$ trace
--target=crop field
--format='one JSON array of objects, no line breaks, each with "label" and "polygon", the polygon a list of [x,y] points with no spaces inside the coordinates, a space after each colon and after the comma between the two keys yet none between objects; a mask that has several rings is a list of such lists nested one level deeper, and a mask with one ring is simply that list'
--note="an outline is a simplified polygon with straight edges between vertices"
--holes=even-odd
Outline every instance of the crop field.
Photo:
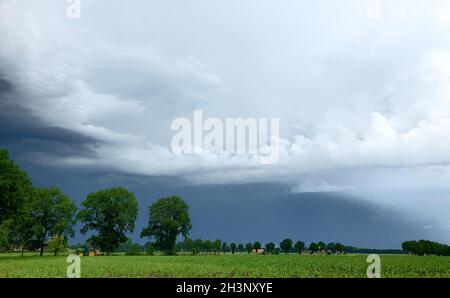
[{"label": "crop field", "polygon": [[[365,278],[367,268],[366,255],[351,255],[339,256],[317,255],[249,255],[245,254],[235,255],[180,256],[117,256],[81,257],[81,277],[141,277],[145,278],[160,277],[229,277],[233,278],[246,277],[254,278],[267,277],[290,277],[313,278],[325,277],[348,278]],[[423,257],[400,255],[381,255],[381,271],[382,277],[389,278],[395,277],[430,278],[450,277],[450,257]],[[61,257],[46,256],[42,257],[32,256],[22,256],[7,254],[0,254],[0,277],[66,277],[66,257]]]}]

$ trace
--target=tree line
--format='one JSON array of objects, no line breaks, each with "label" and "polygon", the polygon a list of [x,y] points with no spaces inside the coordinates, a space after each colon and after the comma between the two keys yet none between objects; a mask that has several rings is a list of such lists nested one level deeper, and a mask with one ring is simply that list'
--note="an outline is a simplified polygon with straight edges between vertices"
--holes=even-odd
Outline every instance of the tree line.
[{"label": "tree line", "polygon": [[232,242],[229,244],[218,239],[213,241],[209,240],[196,239],[186,238],[184,241],[178,242],[176,246],[178,252],[191,252],[192,254],[205,253],[253,253],[251,252],[268,254],[291,253],[298,253],[300,254],[307,250],[312,254],[317,253],[344,253],[344,245],[337,243],[332,243],[326,244],[322,242],[317,243],[313,242],[307,248],[303,241],[296,241],[295,243],[290,239],[285,239],[280,242],[278,246],[272,242],[267,243],[263,246],[260,241],[245,243],[240,243]]},{"label": "tree line", "polygon": [[417,255],[422,256],[427,255],[446,256],[450,256],[450,246],[443,244],[426,240],[421,240],[417,241],[409,241],[403,242],[402,247],[403,251],[408,253]]},{"label": "tree line", "polygon": [[[80,232],[84,234],[93,234],[87,241],[92,248],[99,249],[108,255],[116,250],[120,244],[127,241],[126,234],[134,232],[136,219],[138,212],[138,203],[133,193],[121,187],[115,187],[90,193],[81,204],[81,209],[77,210],[75,202],[57,188],[53,187],[38,188],[33,186],[29,176],[10,159],[7,150],[0,150],[0,247],[13,248],[19,247],[23,250],[39,250],[39,255],[43,256],[45,247],[51,248],[56,254],[67,245],[68,238],[74,236],[76,223],[80,222],[82,226]],[[160,250],[170,254],[174,252],[175,243],[178,236],[186,237],[191,227],[187,204],[177,196],[159,199],[149,207],[149,219],[148,226],[142,230],[141,237],[149,237],[154,239],[153,245]]]}]

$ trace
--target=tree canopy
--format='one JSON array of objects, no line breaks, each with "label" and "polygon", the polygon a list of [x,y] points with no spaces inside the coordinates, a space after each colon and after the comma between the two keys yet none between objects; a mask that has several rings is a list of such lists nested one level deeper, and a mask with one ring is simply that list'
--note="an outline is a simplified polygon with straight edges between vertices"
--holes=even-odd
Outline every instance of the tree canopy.
[{"label": "tree canopy", "polygon": [[120,187],[103,190],[89,194],[86,200],[82,202],[83,209],[78,214],[78,219],[84,224],[80,232],[84,234],[90,231],[97,231],[97,234],[91,237],[89,241],[92,245],[100,248],[105,251],[108,255],[116,249],[121,242],[127,241],[126,232],[133,232],[135,227],[135,222],[138,211],[138,204],[133,193]]},{"label": "tree canopy", "polygon": [[297,241],[294,246],[298,251],[299,255],[300,254],[304,251],[305,247],[305,243],[301,241]]},{"label": "tree canopy", "polygon": [[36,243],[40,250],[41,257],[43,254],[45,243],[49,236],[58,236],[65,237],[74,235],[74,226],[76,222],[75,218],[76,210],[76,204],[71,200],[62,192],[56,188],[38,188],[33,191],[31,206],[30,209],[31,213],[29,218],[31,226],[29,227],[32,231],[32,234]]},{"label": "tree canopy", "polygon": [[[155,247],[169,254],[173,254],[176,242],[177,236],[180,235],[187,237],[188,234],[192,227],[189,215],[188,205],[180,198],[175,196],[162,198],[153,203],[149,208],[149,217],[148,226],[142,230],[141,237],[153,237],[155,240]],[[220,251],[220,243],[217,250]]]},{"label": "tree canopy", "polygon": [[406,252],[413,254],[420,255],[418,256],[431,255],[446,256],[450,256],[450,246],[443,244],[435,242],[424,240],[420,240],[418,241],[407,241],[402,244],[402,249]]},{"label": "tree canopy", "polygon": [[289,253],[292,247],[293,242],[292,241],[291,239],[285,239],[280,243],[280,247],[285,253]]},{"label": "tree canopy", "polygon": [[0,150],[0,225],[4,220],[10,219],[18,213],[30,194],[32,185],[31,181],[27,174],[18,167],[10,158],[7,150]]}]

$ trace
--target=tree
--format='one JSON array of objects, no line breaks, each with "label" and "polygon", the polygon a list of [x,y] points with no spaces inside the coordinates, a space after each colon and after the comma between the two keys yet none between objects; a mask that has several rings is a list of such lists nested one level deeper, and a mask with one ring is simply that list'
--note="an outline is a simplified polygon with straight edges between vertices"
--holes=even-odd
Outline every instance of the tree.
[{"label": "tree", "polygon": [[233,243],[230,244],[230,247],[232,254],[235,254],[237,248],[237,244],[233,242]]},{"label": "tree", "polygon": [[266,252],[270,254],[274,254],[275,252],[276,245],[272,242],[268,243],[267,243],[265,247],[266,248]]},{"label": "tree", "polygon": [[327,252],[336,253],[336,244],[332,242],[330,244],[329,242],[326,246],[326,248]]},{"label": "tree", "polygon": [[204,244],[203,240],[201,239],[196,239],[195,241],[194,239],[193,249],[192,251],[195,256],[198,252],[199,252],[203,250]]},{"label": "tree", "polygon": [[284,251],[285,251],[286,254],[288,254],[292,247],[292,245],[293,243],[291,239],[287,239],[283,240],[280,244],[280,248]]},{"label": "tree", "polygon": [[256,241],[253,245],[253,250],[254,248],[255,252],[258,252],[259,248],[260,250],[262,246],[260,242]]},{"label": "tree", "polygon": [[154,255],[154,248],[152,243],[151,242],[147,242],[144,247],[144,250],[147,255]]},{"label": "tree", "polygon": [[309,246],[309,250],[311,254],[313,254],[319,250],[319,247],[317,243],[313,242],[311,242]]},{"label": "tree", "polygon": [[221,252],[225,253],[230,251],[230,248],[226,242],[223,242],[221,248]]},{"label": "tree", "polygon": [[192,251],[194,247],[194,240],[190,238],[187,238],[183,241],[182,246],[183,251]]},{"label": "tree", "polygon": [[67,247],[67,240],[65,237],[57,235],[56,235],[52,237],[48,244],[48,249],[51,251],[53,251],[55,256],[57,256],[61,250],[62,251],[65,250]]},{"label": "tree", "polygon": [[251,253],[253,248],[253,244],[252,243],[248,243],[245,245],[245,249],[249,254]]},{"label": "tree", "polygon": [[341,253],[343,253],[345,248],[343,244],[339,243],[337,243],[336,242],[335,247],[336,252]]},{"label": "tree", "polygon": [[33,190],[32,195],[32,200],[30,206],[31,210],[30,219],[31,228],[36,246],[40,248],[40,256],[43,256],[45,244],[49,236],[60,236],[65,237],[74,235],[74,226],[76,222],[75,218],[76,210],[76,206],[74,202],[69,199],[66,195],[56,188],[38,188]]},{"label": "tree", "polygon": [[304,251],[305,247],[305,243],[301,241],[297,241],[295,244],[295,248],[297,249],[299,254],[300,254]]},{"label": "tree", "polygon": [[6,251],[8,250],[10,246],[9,235],[9,230],[10,222],[4,221],[6,222],[0,223],[0,252]]},{"label": "tree", "polygon": [[120,243],[115,250],[116,252],[123,253],[128,253],[130,251],[133,244],[133,240],[131,238],[127,238],[127,240]]},{"label": "tree", "polygon": [[135,222],[138,211],[138,204],[133,193],[120,187],[103,190],[89,194],[86,200],[82,202],[83,209],[78,214],[78,218],[84,225],[81,229],[81,233],[85,234],[89,231],[97,231],[97,234],[88,239],[90,243],[104,251],[107,255],[116,250],[120,243],[127,241],[126,232],[133,232],[135,227]]},{"label": "tree", "polygon": [[149,216],[148,227],[143,229],[141,233],[141,237],[154,237],[155,241],[154,243],[155,247],[163,251],[167,254],[174,254],[174,250],[177,236],[181,235],[186,238],[192,227],[188,210],[188,206],[181,198],[174,196],[159,199],[149,207]]},{"label": "tree", "polygon": [[220,252],[221,248],[222,241],[218,239],[213,242],[213,247],[214,253],[216,253]]},{"label": "tree", "polygon": [[237,247],[237,251],[240,252],[244,252],[245,250],[244,244],[240,243],[239,243]]},{"label": "tree", "polygon": [[318,243],[318,249],[321,253],[326,250],[326,243],[325,243],[321,241]]},{"label": "tree", "polygon": [[32,228],[34,224],[32,214],[33,202],[30,196],[26,201],[13,219],[5,222],[8,226],[9,233],[8,235],[9,239],[9,243],[13,246],[17,247],[21,247],[22,257],[25,249],[33,249],[40,248],[36,240],[36,231]]},{"label": "tree", "polygon": [[450,256],[450,246],[443,244],[426,240],[421,240],[417,241],[407,241],[402,244],[402,249],[406,252],[420,256],[429,255],[446,256]]},{"label": "tree", "polygon": [[19,168],[9,157],[9,154],[7,150],[0,150],[0,224],[4,221],[8,219],[14,218],[30,195],[31,194],[32,186],[31,181],[26,173]]},{"label": "tree", "polygon": [[126,253],[128,255],[140,255],[142,254],[143,248],[140,244],[136,243],[132,243],[132,244],[129,249]]},{"label": "tree", "polygon": [[213,242],[210,240],[205,240],[203,243],[203,250],[207,252],[211,252],[213,249]]}]

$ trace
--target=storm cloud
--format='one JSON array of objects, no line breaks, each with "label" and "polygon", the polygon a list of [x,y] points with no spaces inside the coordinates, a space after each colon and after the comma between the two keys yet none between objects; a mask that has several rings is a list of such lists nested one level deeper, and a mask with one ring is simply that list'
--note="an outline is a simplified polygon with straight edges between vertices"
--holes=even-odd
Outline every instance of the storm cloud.
[{"label": "storm cloud", "polygon": [[[82,1],[81,19],[69,19],[66,15],[67,4],[63,1],[22,1],[0,0],[0,121],[1,145],[18,150],[27,161],[62,169],[80,169],[141,177],[174,177],[185,183],[201,185],[214,184],[279,183],[287,186],[292,193],[345,192],[365,197],[369,201],[390,205],[436,219],[442,227],[450,228],[448,217],[450,202],[442,197],[450,188],[450,6],[446,0],[433,1],[413,0],[380,1],[380,9],[375,16],[369,12],[370,1],[263,1],[136,1],[125,6],[121,1]],[[200,109],[209,117],[276,117],[281,120],[280,161],[273,165],[262,165],[248,156],[220,155],[176,155],[170,151],[170,122],[177,117],[192,117],[194,109]],[[426,204],[434,205],[425,215],[421,211]],[[400,194],[413,190],[407,200]]]}]

